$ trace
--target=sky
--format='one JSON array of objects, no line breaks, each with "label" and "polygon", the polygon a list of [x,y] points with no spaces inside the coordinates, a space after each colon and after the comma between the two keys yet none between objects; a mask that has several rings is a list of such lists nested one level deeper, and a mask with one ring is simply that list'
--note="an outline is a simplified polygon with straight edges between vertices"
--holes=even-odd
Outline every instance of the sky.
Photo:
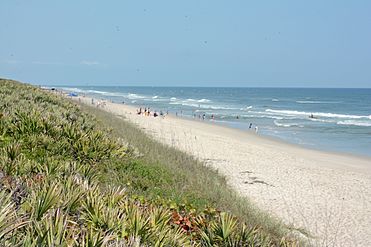
[{"label": "sky", "polygon": [[113,0],[109,1],[87,0],[42,1],[38,0],[0,0],[0,77],[9,78],[42,85],[72,85],[93,86],[97,85],[148,86],[216,86],[263,87],[371,87],[371,0],[313,0],[309,1],[265,0],[258,1],[242,0],[177,0]]}]

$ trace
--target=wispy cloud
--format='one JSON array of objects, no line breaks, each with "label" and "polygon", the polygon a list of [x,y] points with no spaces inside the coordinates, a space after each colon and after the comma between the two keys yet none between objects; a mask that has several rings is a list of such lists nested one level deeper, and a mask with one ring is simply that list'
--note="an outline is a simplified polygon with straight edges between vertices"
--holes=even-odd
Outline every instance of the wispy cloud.
[{"label": "wispy cloud", "polygon": [[102,64],[97,61],[94,61],[84,60],[80,62],[80,64],[90,66],[101,65],[99,64]]}]

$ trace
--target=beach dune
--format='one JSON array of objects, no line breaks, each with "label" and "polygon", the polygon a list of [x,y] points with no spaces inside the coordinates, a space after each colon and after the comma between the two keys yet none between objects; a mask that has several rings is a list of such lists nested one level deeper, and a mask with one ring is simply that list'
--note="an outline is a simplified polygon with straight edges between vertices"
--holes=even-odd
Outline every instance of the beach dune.
[{"label": "beach dune", "polygon": [[[322,246],[371,246],[371,159],[362,157],[312,150],[289,144],[273,139],[259,136],[252,131],[242,131],[221,126],[209,121],[205,122],[175,117],[170,115],[163,118],[146,117],[137,115],[135,107],[107,102],[103,109],[128,120],[134,123],[158,141],[184,151],[205,162],[205,164],[217,170],[226,177],[229,184],[242,196],[246,197],[254,203],[261,209],[280,219],[296,231],[308,236],[313,245]],[[80,101],[91,105],[91,98],[81,96]]]}]

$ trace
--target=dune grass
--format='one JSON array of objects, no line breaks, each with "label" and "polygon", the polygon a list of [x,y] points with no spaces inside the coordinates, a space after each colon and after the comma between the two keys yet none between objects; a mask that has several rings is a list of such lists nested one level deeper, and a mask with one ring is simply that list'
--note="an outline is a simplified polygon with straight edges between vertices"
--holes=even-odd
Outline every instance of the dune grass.
[{"label": "dune grass", "polygon": [[134,126],[105,112],[84,106],[78,106],[61,97],[28,85],[9,80],[0,79],[0,246],[294,246],[298,244],[295,240],[285,238],[286,233],[285,228],[256,210],[239,197],[227,186],[224,178],[186,154],[160,144],[149,138]]},{"label": "dune grass", "polygon": [[[247,222],[252,226],[259,226],[273,236],[278,238],[284,236],[286,227],[277,220],[262,212],[249,202],[247,198],[240,197],[233,189],[228,186],[224,177],[212,168],[208,167],[193,157],[177,149],[158,142],[145,133],[138,127],[128,121],[103,110],[93,107],[87,105],[81,104],[83,110],[92,114],[105,128],[110,129],[113,136],[124,139],[129,145],[136,147],[143,156],[139,159],[138,170],[131,170],[136,168],[130,168],[129,174],[125,169],[123,173],[119,172],[114,174],[121,176],[116,180],[121,181],[130,181],[134,176],[136,182],[141,188],[137,192],[153,198],[160,196],[195,209],[203,209],[209,207],[230,212]],[[151,186],[147,186],[147,182],[151,182]],[[150,178],[143,176],[143,174],[147,174]],[[156,179],[151,178],[155,175]]]}]

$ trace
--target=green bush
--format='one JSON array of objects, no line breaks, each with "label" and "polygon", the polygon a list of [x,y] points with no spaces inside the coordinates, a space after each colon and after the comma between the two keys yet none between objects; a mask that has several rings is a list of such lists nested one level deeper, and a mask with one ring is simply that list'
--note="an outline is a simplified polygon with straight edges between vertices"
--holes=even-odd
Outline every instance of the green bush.
[{"label": "green bush", "polygon": [[[259,226],[248,225],[241,219],[206,206],[214,202],[207,202],[210,198],[201,193],[191,184],[180,184],[188,179],[189,174],[183,174],[164,165],[164,161],[149,151],[137,156],[136,147],[126,145],[130,138],[114,138],[115,134],[98,125],[96,119],[78,106],[53,93],[13,81],[0,79],[0,246],[261,246],[296,245],[295,241],[283,240],[279,237],[271,235]],[[190,162],[191,158],[179,153],[178,157],[171,157],[182,162]],[[166,148],[162,146],[151,146],[156,149]],[[191,203],[199,205],[193,208]],[[216,181],[223,182],[222,177]]]}]

